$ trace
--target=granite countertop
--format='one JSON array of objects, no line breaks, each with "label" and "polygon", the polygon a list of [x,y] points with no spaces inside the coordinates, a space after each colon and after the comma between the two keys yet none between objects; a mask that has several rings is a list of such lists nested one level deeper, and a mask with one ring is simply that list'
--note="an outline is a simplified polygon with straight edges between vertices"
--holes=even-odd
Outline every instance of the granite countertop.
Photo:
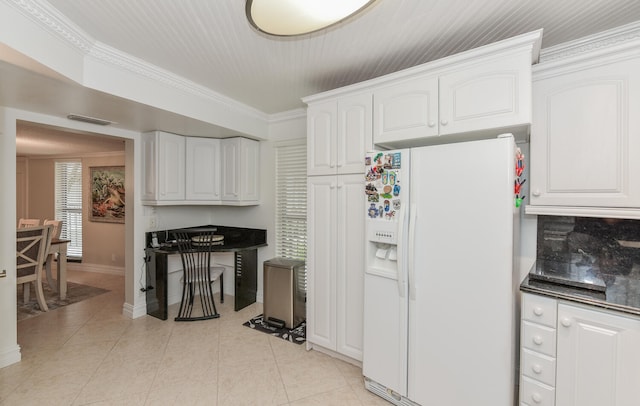
[{"label": "granite countertop", "polygon": [[640,315],[640,279],[632,276],[618,275],[602,275],[606,285],[604,292],[553,282],[533,279],[530,275],[525,278],[519,289],[524,292],[538,294],[568,301],[590,305],[634,315]]},{"label": "granite countertop", "polygon": [[[178,254],[178,248],[176,243],[171,240],[175,231],[198,232],[206,230],[214,230],[217,234],[225,236],[221,244],[212,246],[212,252],[233,252],[260,248],[268,245],[266,241],[266,230],[234,227],[211,225],[204,225],[202,226],[185,228],[181,229],[165,230],[147,233],[147,243],[150,250],[159,254]],[[150,247],[151,236],[154,232],[157,236],[160,246],[155,248]]]}]

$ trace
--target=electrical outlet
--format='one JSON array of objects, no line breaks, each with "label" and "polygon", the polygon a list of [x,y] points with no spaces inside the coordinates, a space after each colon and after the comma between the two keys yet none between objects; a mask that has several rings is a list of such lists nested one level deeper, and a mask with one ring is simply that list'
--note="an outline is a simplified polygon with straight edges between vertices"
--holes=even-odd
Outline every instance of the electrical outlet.
[{"label": "electrical outlet", "polygon": [[153,216],[149,218],[149,228],[152,229],[156,229],[157,227],[157,218],[154,216]]}]

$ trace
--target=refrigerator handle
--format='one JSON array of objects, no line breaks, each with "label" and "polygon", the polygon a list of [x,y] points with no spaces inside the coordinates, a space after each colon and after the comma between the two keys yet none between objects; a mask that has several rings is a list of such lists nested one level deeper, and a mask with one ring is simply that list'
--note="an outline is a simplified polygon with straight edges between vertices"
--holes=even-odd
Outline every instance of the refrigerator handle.
[{"label": "refrigerator handle", "polygon": [[408,245],[408,273],[409,295],[409,300],[415,300],[416,293],[415,284],[415,231],[417,215],[417,207],[415,203],[412,203],[410,209],[409,230]]},{"label": "refrigerator handle", "polygon": [[403,298],[405,297],[405,283],[406,285],[405,277],[406,273],[404,264],[405,260],[403,253],[404,239],[404,229],[406,224],[407,210],[401,205],[400,213],[398,221],[399,221],[398,229],[397,248],[397,264],[396,262],[397,270],[397,280],[399,292],[399,296]]}]

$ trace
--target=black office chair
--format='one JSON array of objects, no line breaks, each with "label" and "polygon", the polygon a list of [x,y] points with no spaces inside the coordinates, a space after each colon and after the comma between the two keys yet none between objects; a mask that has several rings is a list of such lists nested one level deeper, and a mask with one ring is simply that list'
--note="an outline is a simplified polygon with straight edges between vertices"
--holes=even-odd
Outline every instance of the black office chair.
[{"label": "black office chair", "polygon": [[[212,265],[211,259],[212,247],[220,243],[220,236],[215,235],[215,229],[209,229],[199,230],[195,229],[191,231],[179,231],[174,233],[176,238],[183,266],[183,282],[182,299],[176,321],[192,321],[216,318],[220,316],[216,308],[213,293],[213,284],[216,280],[220,280],[220,294],[221,302],[224,302],[223,275],[224,267]],[[198,302],[195,298],[200,297]]]}]

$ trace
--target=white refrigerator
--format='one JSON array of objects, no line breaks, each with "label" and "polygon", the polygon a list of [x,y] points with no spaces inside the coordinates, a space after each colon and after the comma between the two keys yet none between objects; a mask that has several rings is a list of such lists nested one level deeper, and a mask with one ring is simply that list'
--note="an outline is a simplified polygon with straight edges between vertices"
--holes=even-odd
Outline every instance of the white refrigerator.
[{"label": "white refrigerator", "polygon": [[366,388],[398,405],[434,405],[463,406],[476,405],[509,406],[514,404],[515,361],[516,355],[514,307],[518,281],[515,250],[519,215],[513,186],[524,182],[516,176],[521,174],[522,161],[517,159],[513,136],[506,134],[492,139],[371,153],[366,158],[367,265],[365,272],[363,367]]}]

